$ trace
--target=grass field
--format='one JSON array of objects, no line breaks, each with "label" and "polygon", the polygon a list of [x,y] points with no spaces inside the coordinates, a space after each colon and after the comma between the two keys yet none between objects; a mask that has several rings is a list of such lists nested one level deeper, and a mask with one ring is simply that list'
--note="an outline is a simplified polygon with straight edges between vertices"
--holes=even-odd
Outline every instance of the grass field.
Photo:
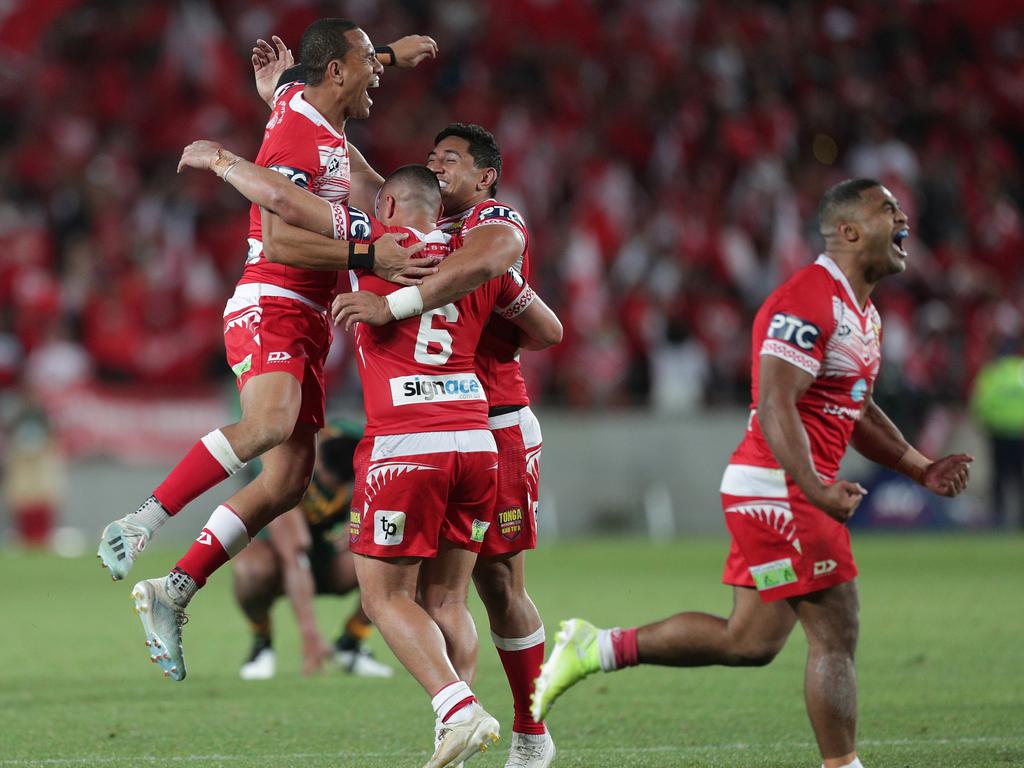
[{"label": "grass field", "polygon": [[[181,684],[166,681],[149,661],[128,595],[133,582],[112,584],[93,558],[61,559],[44,555],[0,552],[0,606],[0,766],[282,766],[416,767],[430,755],[433,716],[425,695],[405,673],[390,681],[353,679],[336,672],[312,679],[300,678],[296,634],[286,602],[275,609],[279,675],[268,682],[240,682],[236,669],[248,646],[244,622],[230,599],[230,574],[217,576],[194,603],[184,638],[190,676]],[[890,538],[858,537],[856,551],[861,568],[862,628],[858,664],[860,679],[860,753],[867,767],[1024,766],[1024,539],[982,537]],[[801,700],[804,639],[798,630],[781,656],[767,669],[632,670],[588,680],[558,702],[549,722],[559,750],[555,766],[661,768],[671,766],[786,767],[819,765]],[[559,618],[579,614],[601,624],[628,625],[661,617],[682,608],[727,612],[731,592],[718,584],[725,543],[704,539],[657,546],[635,540],[598,540],[551,546],[531,555],[529,581],[552,638]],[[504,766],[512,707],[496,653],[485,641],[475,690],[507,731],[497,749],[472,761],[477,768]],[[139,577],[158,575],[173,562],[174,552],[149,550],[135,570]],[[324,631],[335,632],[350,601],[320,600],[318,609]],[[378,637],[373,638],[379,657],[392,658]]]}]

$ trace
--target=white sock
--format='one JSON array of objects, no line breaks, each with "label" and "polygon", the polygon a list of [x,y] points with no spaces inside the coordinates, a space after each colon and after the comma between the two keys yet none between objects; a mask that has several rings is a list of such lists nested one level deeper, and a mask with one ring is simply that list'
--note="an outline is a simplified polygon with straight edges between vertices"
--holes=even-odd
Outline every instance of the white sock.
[{"label": "white sock", "polygon": [[250,538],[244,522],[237,516],[235,512],[225,505],[220,505],[213,512],[205,527],[213,534],[230,558],[234,557],[248,545]]},{"label": "white sock", "polygon": [[608,672],[616,670],[617,666],[611,636],[614,629],[599,629],[597,639],[601,671]]},{"label": "white sock", "polygon": [[469,706],[463,707],[452,715],[452,709],[466,699],[475,696],[469,687],[464,681],[457,681],[441,689],[432,699],[432,706],[439,722],[456,723],[468,719],[469,715]]},{"label": "white sock", "polygon": [[218,428],[202,437],[201,441],[212,456],[218,461],[229,476],[235,473],[245,466],[246,462],[240,460],[228,440]]},{"label": "white sock", "polygon": [[491,631],[491,637],[494,644],[498,649],[508,652],[518,652],[528,649],[545,642],[545,634],[544,627],[542,624],[541,627],[525,637],[519,638],[503,638]]},{"label": "white sock", "polygon": [[149,496],[143,503],[136,512],[128,516],[128,522],[145,528],[151,535],[165,523],[171,517],[155,497]]},{"label": "white sock", "polygon": [[[859,758],[855,757],[853,761],[842,766],[839,768],[864,768]],[[822,764],[822,768],[824,768],[824,764]]]}]

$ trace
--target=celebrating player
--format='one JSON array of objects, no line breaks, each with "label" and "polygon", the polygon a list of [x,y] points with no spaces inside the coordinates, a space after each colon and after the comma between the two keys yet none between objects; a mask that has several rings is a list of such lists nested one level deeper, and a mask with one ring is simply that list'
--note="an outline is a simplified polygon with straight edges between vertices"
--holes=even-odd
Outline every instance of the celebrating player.
[{"label": "celebrating player", "polygon": [[[135,513],[106,527],[98,554],[115,579],[123,578],[156,529],[191,500],[237,471],[255,456],[263,456],[262,473],[216,510],[190,549],[166,578],[140,581],[132,591],[152,651],[150,657],[170,679],[183,680],[186,672],[180,639],[185,606],[215,570],[243,549],[253,533],[299,502],[308,483],[314,462],[316,435],[324,420],[323,364],[332,338],[325,308],[337,284],[335,272],[297,269],[272,262],[264,251],[274,251],[276,216],[253,205],[250,215],[249,252],[241,279],[225,310],[224,325],[228,362],[238,378],[242,411],[241,421],[205,435]],[[321,19],[305,30],[300,47],[307,82],[290,84],[279,91],[257,161],[331,202],[346,203],[351,189],[349,146],[343,133],[348,118],[366,119],[372,103],[367,91],[378,84],[382,66],[367,35],[353,23],[339,19]],[[390,277],[429,274],[430,259],[409,259],[423,244],[402,248],[390,234],[371,247],[335,243],[335,268],[358,264]]]},{"label": "celebrating player", "polygon": [[860,485],[838,478],[839,463],[848,445],[872,461],[901,472],[936,494],[955,497],[967,486],[970,456],[958,453],[932,462],[912,447],[871,398],[880,362],[881,325],[869,296],[881,278],[904,271],[907,255],[902,245],[909,232],[908,219],[891,193],[875,180],[853,179],[838,184],[825,193],[818,212],[826,253],[774,291],[759,310],[753,325],[752,408],[746,434],[725,472],[720,486],[726,523],[733,539],[722,579],[734,589],[734,608],[728,619],[689,611],[640,628],[601,630],[578,618],[564,622],[538,680],[534,697],[534,714],[543,719],[561,693],[593,672],[607,672],[642,663],[670,666],[756,666],[768,664],[780,651],[797,621],[804,628],[809,646],[805,677],[806,705],[825,768],[861,768],[855,746],[857,708],[854,654],[858,637],[858,596],[847,522],[866,493]]},{"label": "celebrating player", "polygon": [[[556,748],[545,726],[530,714],[530,696],[543,659],[545,636],[542,620],[526,589],[524,552],[535,547],[542,437],[538,421],[531,410],[518,358],[519,347],[534,348],[507,320],[495,317],[487,324],[476,351],[476,369],[489,399],[489,425],[499,450],[499,489],[495,507],[495,524],[485,538],[472,578],[488,613],[492,639],[497,648],[513,695],[514,713],[513,734],[508,765],[529,768],[546,768],[554,758]],[[361,292],[339,296],[333,310],[336,322],[381,324],[449,303],[512,266],[529,277],[528,233],[524,221],[515,209],[494,199],[501,172],[501,152],[492,135],[480,126],[454,123],[438,134],[427,162],[440,181],[445,214],[440,226],[456,235],[461,243],[433,276],[425,279],[420,288],[400,289],[385,299]],[[469,615],[459,595],[436,591],[423,593],[425,605],[440,623]],[[467,656],[452,658],[461,678],[471,683],[475,675],[476,644]]]},{"label": "celebrating player", "polygon": [[241,669],[241,678],[251,680],[273,678],[277,661],[272,646],[270,607],[284,593],[292,603],[302,641],[303,674],[316,672],[331,653],[342,669],[357,676],[390,677],[393,669],[375,659],[364,643],[373,629],[359,602],[331,650],[327,648],[317,628],[313,605],[314,594],[345,595],[357,588],[353,557],[348,548],[348,530],[354,477],[353,456],[363,428],[337,420],[328,424],[320,437],[312,480],[299,506],[275,519],[233,561],[235,597],[250,623],[253,635],[251,655]]}]

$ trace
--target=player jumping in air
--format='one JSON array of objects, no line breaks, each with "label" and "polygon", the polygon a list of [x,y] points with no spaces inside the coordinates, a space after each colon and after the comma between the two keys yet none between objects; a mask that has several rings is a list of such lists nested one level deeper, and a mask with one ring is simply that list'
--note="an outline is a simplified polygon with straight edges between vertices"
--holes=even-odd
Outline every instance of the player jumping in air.
[{"label": "player jumping in air", "polygon": [[588,675],[640,664],[671,666],[762,666],[779,653],[796,623],[803,627],[809,645],[805,677],[806,705],[825,768],[862,768],[855,749],[857,706],[854,654],[858,637],[858,592],[847,522],[866,492],[860,485],[837,478],[840,461],[848,445],[872,461],[905,474],[934,493],[954,497],[966,487],[971,456],[958,454],[931,461],[912,447],[871,398],[880,362],[881,320],[869,297],[880,279],[904,271],[908,253],[901,247],[909,232],[908,219],[889,190],[874,180],[854,179],[837,184],[824,195],[818,212],[826,253],[770,294],[753,323],[752,407],[745,437],[731,458],[720,485],[724,516],[732,541],[722,580],[734,588],[734,608],[728,619],[690,611],[639,628],[602,630],[578,618],[563,622],[555,646],[538,679],[533,703],[535,716],[544,718],[559,695]]},{"label": "player jumping in air", "polygon": [[[167,577],[138,582],[131,592],[145,630],[150,657],[170,679],[183,680],[186,672],[180,636],[185,607],[214,571],[243,549],[254,534],[279,515],[298,504],[309,482],[315,456],[316,433],[324,424],[323,367],[332,333],[326,311],[336,284],[336,272],[298,269],[273,262],[271,255],[278,244],[277,228],[284,225],[273,214],[253,206],[250,215],[249,254],[239,283],[224,312],[224,329],[228,363],[237,376],[242,410],[241,420],[203,436],[136,512],[106,527],[97,553],[114,578],[121,580],[157,529],[185,505],[243,467],[250,459],[261,455],[264,467],[258,477],[216,509],[190,548]],[[368,118],[372,101],[367,92],[378,84],[382,66],[367,35],[353,23],[339,19],[321,19],[304,31],[300,47],[307,83],[289,85],[279,91],[257,161],[330,202],[347,203],[352,185],[351,162],[362,158],[345,139],[346,120]],[[313,254],[333,261],[335,269],[359,264],[391,279],[431,273],[431,259],[411,258],[423,245],[399,246],[394,235],[386,235],[374,247],[335,242],[330,254]]]}]

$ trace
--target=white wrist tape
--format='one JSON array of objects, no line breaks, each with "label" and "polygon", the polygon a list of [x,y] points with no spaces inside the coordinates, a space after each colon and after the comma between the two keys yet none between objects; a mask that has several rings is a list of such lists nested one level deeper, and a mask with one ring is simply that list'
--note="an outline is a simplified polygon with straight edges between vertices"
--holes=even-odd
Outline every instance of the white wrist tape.
[{"label": "white wrist tape", "polygon": [[423,310],[423,303],[420,291],[417,286],[406,286],[390,294],[386,297],[391,313],[397,321],[420,315]]}]

